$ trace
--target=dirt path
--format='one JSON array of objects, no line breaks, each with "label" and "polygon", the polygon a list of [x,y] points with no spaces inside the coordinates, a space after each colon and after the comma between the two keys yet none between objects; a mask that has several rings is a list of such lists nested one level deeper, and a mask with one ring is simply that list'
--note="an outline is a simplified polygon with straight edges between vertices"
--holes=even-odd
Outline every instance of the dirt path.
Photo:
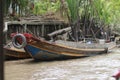
[{"label": "dirt path", "polygon": [[65,60],[61,61],[47,61],[35,62],[31,59],[20,60],[14,61],[6,61],[5,64],[5,80],[115,80],[111,77],[114,73],[114,72],[120,69],[120,49],[116,48],[117,49],[112,50],[112,52],[108,54],[99,55],[91,57],[82,58],[78,59]]}]

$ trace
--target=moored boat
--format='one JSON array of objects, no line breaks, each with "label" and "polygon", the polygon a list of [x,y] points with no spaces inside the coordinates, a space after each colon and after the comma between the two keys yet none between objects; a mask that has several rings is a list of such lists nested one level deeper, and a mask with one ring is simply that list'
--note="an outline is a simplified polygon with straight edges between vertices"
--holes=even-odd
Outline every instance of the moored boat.
[{"label": "moored boat", "polygon": [[[44,40],[44,39],[34,37],[30,34],[26,33],[27,34],[18,34],[13,37],[13,44],[16,48],[20,48],[24,47],[25,51],[31,55],[35,60],[42,60],[57,59],[72,58],[83,57],[88,56],[92,56],[97,54],[106,53],[107,53],[108,50],[116,46],[114,42],[110,42],[102,44],[96,43],[86,43],[80,42],[64,41],[60,40],[60,41],[57,40],[53,42]],[[20,39],[18,40],[18,38],[20,38],[22,39],[22,44]],[[21,45],[18,45],[18,43],[21,43]],[[18,42],[16,43],[17,40]],[[25,44],[27,45],[24,45]]]}]

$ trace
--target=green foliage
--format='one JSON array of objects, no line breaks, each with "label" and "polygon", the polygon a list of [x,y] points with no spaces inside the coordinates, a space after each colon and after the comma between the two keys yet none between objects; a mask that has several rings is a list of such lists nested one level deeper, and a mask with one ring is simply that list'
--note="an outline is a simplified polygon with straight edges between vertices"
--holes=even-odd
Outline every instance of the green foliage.
[{"label": "green foliage", "polygon": [[66,0],[68,4],[69,12],[70,17],[71,17],[73,23],[76,19],[77,21],[78,15],[78,11],[79,13],[79,17],[80,19],[84,17],[89,19],[90,20],[92,18],[96,19],[97,21],[98,19],[98,23],[101,23],[105,25],[106,26],[111,25],[113,27],[115,25],[119,24],[120,18],[119,20],[120,14],[120,0]]},{"label": "green foliage", "polygon": [[[78,18],[82,19],[85,15],[88,19],[94,18],[98,19],[98,22],[104,22],[104,25],[111,25],[111,26],[116,28],[120,26],[119,21],[120,23],[120,0],[64,0],[69,4],[67,4],[69,11],[68,9],[69,15],[71,18],[71,22],[73,22],[77,20]],[[15,5],[16,4],[18,5],[15,7],[19,6],[19,15],[22,15],[28,13],[32,13],[36,15],[39,15],[51,12],[55,12],[59,10],[60,8],[60,0],[54,0],[57,2],[53,2],[52,0],[5,0],[5,6],[4,8],[6,16],[8,14],[8,10],[10,6],[10,5],[13,1]],[[34,9],[30,11],[29,6],[30,2],[34,2]],[[17,13],[18,10],[15,9]]]},{"label": "green foliage", "polygon": [[38,0],[40,1],[36,1],[34,2],[35,6],[33,13],[37,15],[41,15],[46,13],[49,12],[55,12],[60,8],[60,4],[59,0],[56,1],[58,2],[52,2],[49,0]]},{"label": "green foliage", "polygon": [[70,12],[69,16],[71,17],[71,22],[73,22],[77,20],[78,19],[79,11],[79,6],[78,1],[80,0],[66,0],[68,4],[69,14]]}]

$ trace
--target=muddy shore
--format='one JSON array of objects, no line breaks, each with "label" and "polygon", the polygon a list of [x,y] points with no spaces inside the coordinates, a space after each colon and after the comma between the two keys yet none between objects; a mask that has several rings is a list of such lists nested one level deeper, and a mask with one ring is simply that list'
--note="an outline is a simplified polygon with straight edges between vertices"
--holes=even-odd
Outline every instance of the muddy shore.
[{"label": "muddy shore", "polygon": [[113,80],[115,79],[111,77],[116,71],[120,69],[120,49],[118,48],[114,48],[110,53],[106,54],[99,55],[90,57],[81,58],[77,59],[73,59],[57,61],[56,60],[52,61],[42,61],[36,62],[32,59],[16,60],[9,61],[5,61],[5,80]]}]

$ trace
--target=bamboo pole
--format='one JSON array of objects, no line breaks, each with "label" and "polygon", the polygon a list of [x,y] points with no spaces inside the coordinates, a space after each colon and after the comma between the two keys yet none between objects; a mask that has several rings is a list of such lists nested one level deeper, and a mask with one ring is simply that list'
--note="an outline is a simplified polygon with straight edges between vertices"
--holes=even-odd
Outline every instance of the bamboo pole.
[{"label": "bamboo pole", "polygon": [[1,38],[0,43],[0,80],[4,80],[4,74],[3,76],[4,72],[4,60],[3,47],[3,7],[4,3],[3,5],[4,0],[0,0],[0,40]]}]

